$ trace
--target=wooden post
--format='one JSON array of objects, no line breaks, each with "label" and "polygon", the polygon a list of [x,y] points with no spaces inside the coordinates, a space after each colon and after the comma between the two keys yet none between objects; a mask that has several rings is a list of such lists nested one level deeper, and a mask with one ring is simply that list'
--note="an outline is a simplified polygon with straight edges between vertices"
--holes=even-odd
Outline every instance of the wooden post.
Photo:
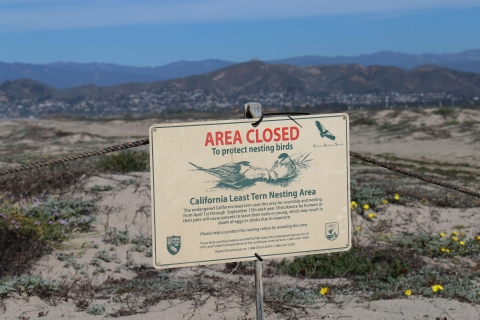
[{"label": "wooden post", "polygon": [[264,318],[263,292],[262,277],[262,261],[256,259],[255,264],[255,279],[256,301],[256,319],[259,320],[263,320]]}]

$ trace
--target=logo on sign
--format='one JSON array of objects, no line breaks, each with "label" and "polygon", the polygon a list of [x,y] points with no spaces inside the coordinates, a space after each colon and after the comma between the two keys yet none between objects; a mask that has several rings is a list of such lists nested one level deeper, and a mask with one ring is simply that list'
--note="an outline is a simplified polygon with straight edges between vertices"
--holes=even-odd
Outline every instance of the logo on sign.
[{"label": "logo on sign", "polygon": [[327,138],[333,141],[336,139],[335,135],[334,135],[327,130],[319,121],[315,121],[315,123],[320,133],[320,136],[323,138]]},{"label": "logo on sign", "polygon": [[333,222],[331,223],[326,223],[325,226],[325,235],[328,240],[332,241],[336,239],[337,239],[339,232],[339,225],[337,222]]},{"label": "logo on sign", "polygon": [[172,255],[176,255],[180,250],[181,246],[181,236],[169,236],[171,237],[167,237],[167,248],[168,252]]}]

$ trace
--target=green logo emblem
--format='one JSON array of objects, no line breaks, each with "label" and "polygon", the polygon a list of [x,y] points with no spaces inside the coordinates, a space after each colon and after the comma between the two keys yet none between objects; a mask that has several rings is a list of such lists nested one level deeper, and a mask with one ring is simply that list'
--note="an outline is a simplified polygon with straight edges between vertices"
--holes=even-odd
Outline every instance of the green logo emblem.
[{"label": "green logo emblem", "polygon": [[319,121],[315,121],[315,123],[320,133],[320,136],[323,138],[327,138],[333,141],[336,139],[335,135],[331,134]]},{"label": "green logo emblem", "polygon": [[325,235],[328,240],[332,241],[336,239],[337,239],[339,231],[339,225],[337,222],[333,222],[331,223],[326,223],[325,226]]},{"label": "green logo emblem", "polygon": [[180,251],[181,245],[181,237],[179,236],[169,236],[171,237],[167,237],[167,249],[170,254],[175,255]]}]

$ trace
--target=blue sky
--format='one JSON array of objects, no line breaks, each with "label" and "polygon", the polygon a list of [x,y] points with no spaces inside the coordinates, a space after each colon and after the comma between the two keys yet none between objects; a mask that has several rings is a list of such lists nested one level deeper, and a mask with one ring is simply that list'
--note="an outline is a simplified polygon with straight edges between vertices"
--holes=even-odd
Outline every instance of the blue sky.
[{"label": "blue sky", "polygon": [[155,66],[181,60],[199,60],[214,58],[240,62],[255,58],[267,60],[306,55],[355,55],[387,50],[408,53],[455,53],[470,49],[480,49],[480,0],[405,0],[396,2],[381,0],[255,0],[175,0],[156,1],[142,0],[0,0],[0,62],[45,63],[59,61],[90,62],[103,62],[139,66]]}]

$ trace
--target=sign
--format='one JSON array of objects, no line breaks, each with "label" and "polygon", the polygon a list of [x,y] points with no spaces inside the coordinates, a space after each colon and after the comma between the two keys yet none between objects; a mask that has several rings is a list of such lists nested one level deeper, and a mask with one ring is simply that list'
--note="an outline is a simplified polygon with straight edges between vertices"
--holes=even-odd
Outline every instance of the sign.
[{"label": "sign", "polygon": [[295,116],[294,121],[288,117],[266,118],[256,127],[251,126],[254,119],[153,125],[150,129],[153,242],[153,260],[155,268],[166,268],[249,260],[254,260],[254,252],[264,258],[275,258],[349,250],[351,243],[351,233],[349,181],[349,131],[347,114],[331,114],[327,115]]}]

